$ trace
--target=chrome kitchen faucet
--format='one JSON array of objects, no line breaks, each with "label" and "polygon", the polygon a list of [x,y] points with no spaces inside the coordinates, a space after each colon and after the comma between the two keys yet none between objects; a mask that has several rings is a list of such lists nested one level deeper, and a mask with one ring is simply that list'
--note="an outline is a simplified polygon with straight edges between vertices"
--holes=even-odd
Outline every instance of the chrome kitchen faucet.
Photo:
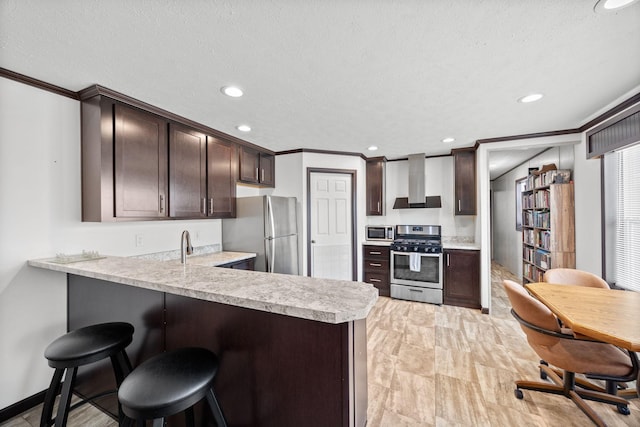
[{"label": "chrome kitchen faucet", "polygon": [[[182,233],[181,238],[181,263],[185,264],[186,263],[187,255],[191,255],[193,252],[193,246],[192,246],[189,232],[185,229]],[[186,245],[186,252],[185,249],[185,243]]]}]

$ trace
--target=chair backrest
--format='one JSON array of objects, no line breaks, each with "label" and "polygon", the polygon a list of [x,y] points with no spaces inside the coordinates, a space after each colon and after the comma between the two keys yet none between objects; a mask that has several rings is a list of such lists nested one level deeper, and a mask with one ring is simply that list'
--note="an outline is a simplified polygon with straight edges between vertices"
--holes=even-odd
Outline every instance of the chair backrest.
[{"label": "chair backrest", "polygon": [[544,275],[544,281],[548,283],[572,285],[600,288],[609,288],[608,283],[598,276],[592,273],[580,270],[565,268],[554,268],[546,271]]},{"label": "chair backrest", "polygon": [[[514,312],[523,320],[533,325],[543,329],[555,332],[561,332],[560,327],[556,317],[549,308],[530,295],[523,286],[510,280],[504,280],[503,283],[506,293],[511,303]],[[529,343],[533,346],[539,345],[550,346],[556,343],[559,338],[543,334],[532,329],[522,324],[519,324],[527,336]]]}]

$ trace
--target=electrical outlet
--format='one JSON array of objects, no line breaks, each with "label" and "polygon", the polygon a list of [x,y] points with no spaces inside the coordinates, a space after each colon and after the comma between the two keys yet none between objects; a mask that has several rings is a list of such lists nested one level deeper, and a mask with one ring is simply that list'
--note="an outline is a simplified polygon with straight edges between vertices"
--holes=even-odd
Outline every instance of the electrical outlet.
[{"label": "electrical outlet", "polygon": [[144,245],[144,241],[143,236],[142,234],[136,234],[135,237],[135,243],[136,247],[141,247]]}]

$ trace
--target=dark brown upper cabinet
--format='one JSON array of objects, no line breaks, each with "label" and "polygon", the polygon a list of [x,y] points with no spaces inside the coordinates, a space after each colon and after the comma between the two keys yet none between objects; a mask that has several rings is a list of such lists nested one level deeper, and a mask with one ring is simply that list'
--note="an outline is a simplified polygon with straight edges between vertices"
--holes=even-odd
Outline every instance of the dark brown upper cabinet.
[{"label": "dark brown upper cabinet", "polygon": [[161,117],[102,96],[94,96],[83,101],[81,106],[82,122],[82,221],[102,221],[156,219],[167,218],[168,175],[167,164],[167,122]]},{"label": "dark brown upper cabinet", "polygon": [[366,160],[366,216],[380,216],[384,215],[384,192],[385,172],[386,160],[383,156],[378,158],[374,158]]},{"label": "dark brown upper cabinet", "polygon": [[235,217],[236,211],[236,187],[237,165],[237,154],[236,145],[230,142],[209,136],[207,139],[207,187],[208,191],[207,208],[208,216],[214,218],[231,218]]},{"label": "dark brown upper cabinet", "polygon": [[240,165],[239,180],[244,183],[255,184],[266,187],[275,187],[275,155],[244,146],[240,148],[239,161]]},{"label": "dark brown upper cabinet", "polygon": [[247,147],[249,143],[101,86],[94,85],[78,93],[81,101],[82,171],[82,220],[91,222],[200,218],[227,218],[235,216],[236,182],[238,178],[238,147],[242,146],[257,153],[258,185],[274,186],[274,155],[269,152]]},{"label": "dark brown upper cabinet", "polygon": [[207,216],[207,138],[205,134],[179,124],[171,123],[169,127],[169,213],[171,218],[203,218]]},{"label": "dark brown upper cabinet", "polygon": [[455,187],[454,210],[455,215],[476,215],[476,160],[475,149],[465,149],[453,150],[454,161]]},{"label": "dark brown upper cabinet", "polygon": [[167,200],[167,156],[166,152],[167,142],[166,122],[161,118],[127,106],[114,104],[115,126],[115,146],[114,150],[115,166],[115,217],[152,218],[163,218],[167,216],[166,208]]}]

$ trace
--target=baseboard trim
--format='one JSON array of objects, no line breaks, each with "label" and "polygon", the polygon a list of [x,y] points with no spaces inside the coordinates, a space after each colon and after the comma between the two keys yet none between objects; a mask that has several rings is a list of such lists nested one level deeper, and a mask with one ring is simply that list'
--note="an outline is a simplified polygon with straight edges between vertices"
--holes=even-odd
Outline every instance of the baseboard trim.
[{"label": "baseboard trim", "polygon": [[9,406],[0,410],[0,423],[4,422],[31,409],[44,401],[46,390],[42,391],[24,399]]},{"label": "baseboard trim", "polygon": [[488,314],[490,313],[489,308],[485,307],[482,307],[481,309],[481,313],[484,314]]}]

